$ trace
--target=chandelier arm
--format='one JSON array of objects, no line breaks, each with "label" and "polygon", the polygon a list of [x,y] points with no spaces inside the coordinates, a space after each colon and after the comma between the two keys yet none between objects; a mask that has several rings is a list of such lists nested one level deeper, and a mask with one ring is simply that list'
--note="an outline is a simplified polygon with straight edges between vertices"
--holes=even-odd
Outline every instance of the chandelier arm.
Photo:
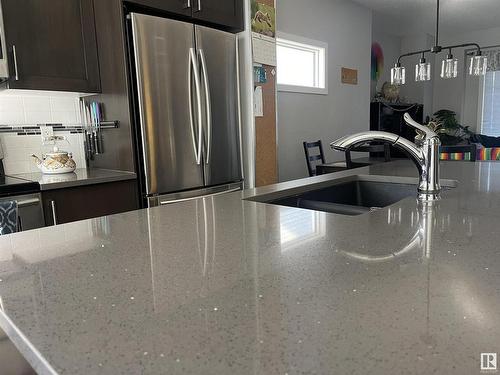
[{"label": "chandelier arm", "polygon": [[437,0],[437,6],[436,17],[436,21],[435,40],[435,46],[439,46],[439,32],[440,14],[440,0]]},{"label": "chandelier arm", "polygon": [[481,47],[476,43],[466,43],[464,44],[454,45],[450,46],[442,47],[443,51],[445,49],[451,49],[469,47],[474,47],[476,48],[476,52],[479,56],[481,53]]},{"label": "chandelier arm", "polygon": [[421,50],[413,52],[403,54],[398,57],[397,62],[399,65],[400,63],[402,58],[405,57],[417,55],[421,54],[430,53],[431,51],[431,49],[427,49],[425,50]]},{"label": "chandelier arm", "polygon": [[[393,71],[397,73],[397,74],[401,74],[401,59],[405,57],[413,56],[422,54],[422,57],[420,63],[425,63],[425,53],[429,53],[438,54],[444,50],[448,50],[449,52],[447,56],[447,60],[452,58],[452,49],[459,48],[470,47],[474,47],[476,50],[476,56],[481,56],[482,54],[481,47],[476,43],[468,43],[446,46],[443,47],[439,45],[439,41],[440,11],[440,0],[436,0],[436,19],[435,42],[434,46],[430,49],[420,50],[403,54],[402,54],[397,58],[397,62],[394,69],[391,69],[391,83],[393,80]],[[396,84],[404,84],[404,69],[402,72],[403,76],[402,80],[400,77],[394,79],[394,80],[400,82]],[[472,74],[472,64],[471,66],[471,76]],[[474,75],[479,75],[481,74],[474,73]],[[455,62],[455,71],[456,69],[456,60]],[[445,77],[448,78],[455,78],[453,77]],[[478,67],[478,73],[480,70]],[[456,72],[455,75],[456,78]]]}]

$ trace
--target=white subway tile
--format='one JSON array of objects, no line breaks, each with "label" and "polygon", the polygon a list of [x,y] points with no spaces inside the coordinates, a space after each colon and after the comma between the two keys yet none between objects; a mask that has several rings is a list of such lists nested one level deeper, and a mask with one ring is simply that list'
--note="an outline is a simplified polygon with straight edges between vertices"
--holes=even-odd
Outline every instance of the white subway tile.
[{"label": "white subway tile", "polygon": [[23,99],[24,107],[25,111],[42,112],[46,112],[44,111],[50,112],[50,99],[49,97],[41,96],[24,96]]},{"label": "white subway tile", "polygon": [[24,148],[32,148],[39,149],[42,145],[42,139],[40,135],[21,135],[23,136],[19,136],[19,137],[24,139]]},{"label": "white subway tile", "polygon": [[30,171],[30,162],[28,161],[24,161],[12,162],[7,159],[4,159],[4,164],[5,172],[6,174],[10,174],[29,173]]},{"label": "white subway tile", "polygon": [[53,122],[52,121],[51,111],[25,111],[25,120],[26,124],[31,124],[35,125],[40,124],[45,124]]},{"label": "white subway tile", "polygon": [[0,114],[0,125],[22,125],[25,123],[25,119],[24,112],[21,110],[17,111],[1,111]]},{"label": "white subway tile", "polygon": [[22,112],[24,110],[22,97],[16,96],[0,96],[0,114],[1,112],[10,111],[8,112],[18,111]]},{"label": "white subway tile", "polygon": [[23,148],[19,148],[7,147],[4,151],[4,155],[5,159],[6,159],[13,162],[23,162],[29,160],[29,155],[30,155],[37,152],[30,152],[33,150]]},{"label": "white subway tile", "polygon": [[74,97],[50,97],[50,109],[53,111],[65,111],[70,110],[74,112],[75,112],[76,108],[76,104],[75,99]]},{"label": "white subway tile", "polygon": [[52,123],[59,123],[65,125],[74,125],[78,123],[77,115],[75,111],[52,111]]},{"label": "white subway tile", "polygon": [[4,148],[4,152],[5,151],[9,148],[21,148],[25,147],[25,137],[19,136],[17,134],[13,133],[5,133],[0,136],[2,140],[2,144]]}]

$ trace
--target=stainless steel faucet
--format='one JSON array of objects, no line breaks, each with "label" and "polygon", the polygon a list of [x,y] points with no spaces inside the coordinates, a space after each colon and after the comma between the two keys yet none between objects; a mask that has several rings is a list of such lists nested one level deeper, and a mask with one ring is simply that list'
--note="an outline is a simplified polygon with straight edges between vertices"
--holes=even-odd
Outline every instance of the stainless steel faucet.
[{"label": "stainless steel faucet", "polygon": [[439,148],[441,143],[437,134],[427,127],[420,124],[413,120],[409,114],[405,112],[404,119],[407,124],[421,131],[426,137],[417,145],[398,135],[392,133],[380,131],[370,131],[358,133],[344,137],[330,143],[330,145],[334,150],[345,151],[350,148],[363,144],[375,141],[389,143],[407,153],[417,166],[419,172],[418,197],[421,200],[434,200],[439,198],[440,189]]}]

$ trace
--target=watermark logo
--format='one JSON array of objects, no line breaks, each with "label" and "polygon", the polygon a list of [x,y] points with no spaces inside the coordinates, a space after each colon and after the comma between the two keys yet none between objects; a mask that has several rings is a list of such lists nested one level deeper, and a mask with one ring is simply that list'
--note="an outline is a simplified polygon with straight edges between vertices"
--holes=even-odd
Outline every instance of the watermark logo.
[{"label": "watermark logo", "polygon": [[497,370],[497,353],[481,353],[481,363],[480,367],[481,371],[486,372],[496,372]]}]

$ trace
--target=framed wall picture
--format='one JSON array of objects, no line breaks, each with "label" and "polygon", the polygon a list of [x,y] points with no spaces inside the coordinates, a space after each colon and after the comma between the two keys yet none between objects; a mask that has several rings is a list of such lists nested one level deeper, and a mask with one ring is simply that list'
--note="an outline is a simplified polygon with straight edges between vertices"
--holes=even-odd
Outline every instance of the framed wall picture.
[{"label": "framed wall picture", "polygon": [[275,19],[276,15],[274,7],[252,0],[251,3],[251,21],[252,31],[266,36],[271,38],[275,38],[276,32],[276,23]]}]

